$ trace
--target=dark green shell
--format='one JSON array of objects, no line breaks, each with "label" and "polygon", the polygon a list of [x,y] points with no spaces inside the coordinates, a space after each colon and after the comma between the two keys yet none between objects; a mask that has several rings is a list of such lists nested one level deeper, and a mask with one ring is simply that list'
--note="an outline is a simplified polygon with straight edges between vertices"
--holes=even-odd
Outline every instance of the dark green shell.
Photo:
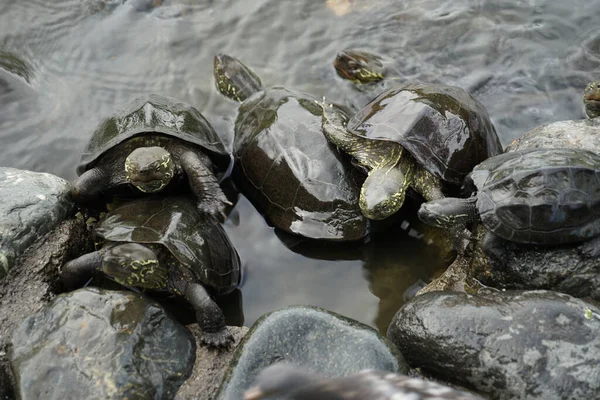
[{"label": "dark green shell", "polygon": [[135,99],[111,116],[103,120],[98,126],[82,154],[81,162],[77,169],[79,175],[91,167],[100,156],[122,142],[134,136],[149,133],[159,133],[167,136],[171,136],[187,142],[195,144],[207,150],[213,161],[222,169],[227,168],[230,158],[228,153],[214,129],[196,108],[168,97],[151,94]]},{"label": "dark green shell", "polygon": [[216,220],[198,212],[193,201],[184,197],[150,197],[129,202],[108,213],[95,229],[95,234],[101,238],[114,242],[157,243],[164,246],[197,278],[198,282],[221,293],[226,293],[232,290],[238,285],[240,278],[240,260],[236,251],[222,227]]},{"label": "dark green shell", "polygon": [[266,216],[272,225],[289,232],[316,239],[348,241],[362,239],[368,232],[368,222],[358,207],[360,188],[364,179],[336,150],[327,140],[322,131],[322,109],[311,96],[294,93],[282,88],[273,88],[253,95],[240,106],[235,126],[234,148],[236,160],[234,175],[236,181],[250,199]]},{"label": "dark green shell", "polygon": [[532,149],[507,153],[489,159],[478,165],[473,171],[471,178],[478,190],[477,206],[485,227],[499,236],[512,241],[523,243],[548,244],[556,244],[582,241],[600,234],[600,155],[585,149]]},{"label": "dark green shell", "polygon": [[460,185],[473,167],[487,158],[502,153],[502,147],[495,130],[483,105],[463,90],[459,88],[440,84],[410,83],[386,91],[370,102],[348,122],[348,130],[354,134],[374,140],[386,140],[398,143],[411,153],[419,163],[435,176],[451,184]]}]

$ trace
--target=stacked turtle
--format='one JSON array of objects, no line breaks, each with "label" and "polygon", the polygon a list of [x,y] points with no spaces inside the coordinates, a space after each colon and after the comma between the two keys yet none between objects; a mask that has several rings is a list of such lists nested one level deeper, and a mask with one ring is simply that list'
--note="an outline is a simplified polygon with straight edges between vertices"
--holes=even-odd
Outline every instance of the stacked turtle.
[{"label": "stacked turtle", "polygon": [[[202,333],[201,339],[209,345],[219,347],[229,345],[234,340],[226,327],[223,313],[210,296],[231,293],[240,282],[240,261],[237,253],[217,219],[225,217],[225,208],[230,204],[219,185],[218,176],[225,177],[230,172],[232,159],[213,128],[195,108],[167,97],[148,95],[134,100],[121,110],[101,122],[88,143],[77,171],[80,175],[73,184],[72,195],[80,203],[106,202],[116,198],[140,197],[131,201],[127,201],[108,213],[94,228],[94,236],[102,244],[98,250],[68,262],[62,267],[61,276],[64,285],[71,289],[82,286],[95,273],[102,273],[123,285],[151,291],[164,291],[184,297],[194,308]],[[182,187],[187,187],[193,196],[158,196],[158,194],[181,194]]]}]

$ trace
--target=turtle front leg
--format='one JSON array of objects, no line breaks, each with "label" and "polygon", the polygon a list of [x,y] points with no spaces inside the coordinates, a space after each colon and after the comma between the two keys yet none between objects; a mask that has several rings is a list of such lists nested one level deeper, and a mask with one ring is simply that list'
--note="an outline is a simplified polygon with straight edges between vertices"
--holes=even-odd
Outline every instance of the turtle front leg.
[{"label": "turtle front leg", "polygon": [[198,323],[202,331],[201,341],[210,346],[217,347],[229,347],[234,341],[232,334],[227,329],[223,312],[211,298],[204,287],[198,283],[189,283],[186,287],[184,293],[186,298],[196,311],[196,315]]},{"label": "turtle front leg", "polygon": [[103,250],[98,250],[81,256],[64,264],[60,273],[60,280],[64,288],[71,290],[82,287],[92,276],[102,270]]},{"label": "turtle front leg", "polygon": [[111,185],[111,178],[103,168],[95,167],[84,172],[83,174],[73,181],[70,192],[74,201],[78,203],[85,204],[99,197],[103,193],[107,191]]},{"label": "turtle front leg", "polygon": [[227,216],[225,212],[227,206],[233,205],[228,201],[219,184],[215,176],[209,167],[210,161],[206,155],[200,154],[194,151],[189,150],[180,155],[180,163],[188,178],[190,186],[198,200],[198,207],[200,211],[216,217],[221,220],[225,220]]}]

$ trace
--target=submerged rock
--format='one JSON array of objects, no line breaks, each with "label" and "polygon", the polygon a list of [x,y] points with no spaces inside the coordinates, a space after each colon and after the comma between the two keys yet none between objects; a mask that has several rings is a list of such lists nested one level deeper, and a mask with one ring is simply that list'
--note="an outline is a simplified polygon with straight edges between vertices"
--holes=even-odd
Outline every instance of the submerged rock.
[{"label": "submerged rock", "polygon": [[13,267],[16,258],[33,242],[56,227],[62,221],[74,210],[74,205],[70,199],[69,190],[69,182],[54,175],[10,168],[0,167],[0,222],[0,279]]},{"label": "submerged rock", "polygon": [[509,291],[489,293],[485,295],[469,295],[465,293],[437,292],[420,295],[404,305],[397,313],[388,331],[388,336],[400,349],[412,365],[438,378],[470,387],[495,399],[567,399],[600,398],[600,377],[597,366],[600,361],[600,309],[588,303],[564,294],[546,291]]},{"label": "submerged rock", "polygon": [[27,399],[52,398],[119,399],[127,398],[144,399],[163,399],[172,398],[179,387],[189,375],[195,359],[195,342],[190,332],[164,312],[161,306],[138,294],[124,291],[106,291],[93,288],[87,288],[58,296],[54,301],[34,315],[26,319],[15,331],[12,337],[13,350],[10,358],[17,383],[16,390],[18,398]]},{"label": "submerged rock", "polygon": [[320,308],[308,306],[294,306],[264,315],[252,327],[238,348],[230,365],[218,395],[217,399],[237,400],[242,398],[244,391],[253,385],[258,374],[263,368],[280,361],[284,361],[307,369],[324,377],[343,376],[358,372],[364,369],[375,369],[394,372],[407,373],[408,367],[400,353],[383,337],[370,327]]}]

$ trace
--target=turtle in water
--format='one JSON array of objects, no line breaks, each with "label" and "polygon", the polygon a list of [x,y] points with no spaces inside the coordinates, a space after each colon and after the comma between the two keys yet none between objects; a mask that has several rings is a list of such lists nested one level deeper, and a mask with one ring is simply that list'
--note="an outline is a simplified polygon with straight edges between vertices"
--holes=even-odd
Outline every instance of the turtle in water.
[{"label": "turtle in water", "polygon": [[418,213],[420,219],[433,226],[447,228],[481,221],[486,229],[495,236],[486,237],[483,244],[484,249],[494,249],[488,242],[496,237],[515,242],[542,245],[554,245],[584,241],[600,234],[600,155],[589,150],[564,148],[539,148],[505,153],[488,159],[475,167],[464,184],[476,188],[476,193],[467,199],[457,198],[446,198],[424,203]]},{"label": "turtle in water", "polygon": [[443,198],[447,184],[459,186],[473,167],[489,157],[501,153],[502,148],[494,127],[483,105],[460,88],[438,84],[420,83],[408,83],[383,92],[350,119],[344,114],[324,101],[320,104],[323,109],[323,131],[328,140],[353,157],[356,164],[369,173],[361,189],[359,204],[364,215],[371,219],[385,219],[398,211],[404,203],[406,191],[410,187],[418,192],[427,201]]},{"label": "turtle in water", "polygon": [[244,400],[257,400],[276,396],[290,400],[392,400],[396,399],[477,400],[483,400],[483,398],[467,392],[457,390],[437,383],[386,371],[372,370],[364,370],[352,375],[343,377],[325,378],[289,364],[283,363],[276,363],[262,370],[257,379],[257,385],[245,392]]},{"label": "turtle in water", "polygon": [[321,125],[322,110],[311,96],[279,87],[264,89],[258,76],[238,60],[227,55],[220,54],[214,57],[214,72],[216,87],[225,96],[241,103],[235,123],[234,150],[236,161],[233,176],[237,185],[256,207],[266,215],[268,221],[277,228],[309,238],[342,241],[360,240],[368,233],[368,220],[361,214],[358,204],[359,189],[364,179],[336,150],[323,135]]},{"label": "turtle in water", "polygon": [[217,347],[228,346],[233,342],[233,337],[226,327],[223,313],[210,296],[231,293],[239,285],[241,272],[239,256],[222,227],[212,216],[198,212],[192,201],[185,197],[146,197],[126,203],[107,214],[94,229],[95,237],[104,243],[100,249],[68,262],[62,267],[61,280],[66,288],[81,287],[93,274],[102,273],[123,285],[153,291],[163,291],[184,297],[193,307],[202,332],[201,340],[209,345]]},{"label": "turtle in water", "polygon": [[127,192],[142,193],[155,193],[161,191],[171,182],[176,182],[186,177],[190,187],[197,199],[199,210],[218,217],[224,216],[225,207],[230,204],[219,185],[215,172],[230,170],[232,159],[213,128],[196,108],[167,97],[151,94],[136,99],[98,125],[82,155],[77,171],[79,176],[72,184],[72,194],[75,200],[82,203],[87,203],[107,193],[113,194]]},{"label": "turtle in water", "polygon": [[588,84],[585,89],[584,92],[583,100],[585,112],[588,118],[593,119],[600,116],[600,81],[595,81]]}]

